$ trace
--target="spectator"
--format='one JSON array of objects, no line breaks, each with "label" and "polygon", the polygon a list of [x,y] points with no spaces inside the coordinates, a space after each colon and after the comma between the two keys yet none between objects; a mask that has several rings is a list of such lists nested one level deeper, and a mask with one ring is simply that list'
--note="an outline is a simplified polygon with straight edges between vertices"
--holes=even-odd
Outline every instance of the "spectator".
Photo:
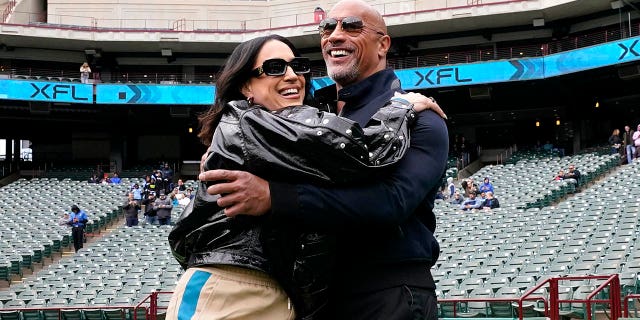
[{"label": "spectator", "polygon": [[97,174],[94,173],[90,178],[89,177],[88,183],[93,183],[95,184],[100,183],[100,179]]},{"label": "spectator", "polygon": [[483,203],[484,202],[479,199],[478,200],[476,194],[477,193],[474,192],[470,193],[468,199],[467,199],[460,205],[460,209],[466,211],[480,208],[483,204]]},{"label": "spectator", "polygon": [[86,84],[87,83],[88,83],[89,76],[91,72],[91,69],[88,63],[86,62],[84,62],[81,66],[80,68],[81,82]]},{"label": "spectator", "polygon": [[636,153],[636,149],[634,144],[633,137],[635,132],[629,128],[631,127],[627,125],[626,124],[625,129],[625,130],[623,134],[623,144],[625,149],[624,150],[626,156],[627,164],[631,164],[633,161],[634,156]]},{"label": "spectator", "polygon": [[75,252],[77,252],[83,247],[84,237],[84,231],[86,224],[88,221],[87,214],[76,205],[72,205],[71,209],[71,213],[69,215],[69,223],[72,227],[72,236]]},{"label": "spectator", "polygon": [[568,168],[568,170],[563,177],[563,180],[567,180],[569,182],[573,184],[577,187],[580,185],[580,181],[581,175],[579,171],[580,170],[575,169],[575,165],[574,164],[570,164]]},{"label": "spectator", "polygon": [[142,204],[143,194],[143,192],[138,183],[134,183],[134,184],[132,187],[131,191],[133,194],[133,199],[137,201],[140,204]]},{"label": "spectator", "polygon": [[632,138],[635,149],[635,155],[634,159],[637,159],[640,154],[640,123],[637,127],[637,130],[633,133]]},{"label": "spectator", "polygon": [[128,197],[123,208],[126,220],[126,226],[128,227],[137,226],[139,222],[138,217],[139,210],[141,209],[140,203],[134,199],[134,195],[133,192],[129,192],[127,196]]},{"label": "spectator", "polygon": [[156,208],[157,214],[158,223],[161,225],[170,225],[171,219],[171,212],[173,207],[172,202],[163,191],[161,191],[158,199],[154,200],[154,207]]},{"label": "spectator", "polygon": [[191,201],[190,198],[185,196],[185,194],[181,193],[179,193],[175,195],[179,205],[183,207],[186,207],[190,202]]},{"label": "spectator", "polygon": [[612,135],[608,138],[608,142],[611,148],[610,154],[618,154],[620,151],[620,147],[622,143],[622,139],[620,137],[620,130],[616,128],[617,129],[613,129]]},{"label": "spectator", "polygon": [[448,184],[447,188],[447,192],[446,194],[449,199],[453,198],[454,194],[458,191],[457,190],[454,183],[453,182],[453,177],[448,177],[447,180],[447,184]]},{"label": "spectator", "polygon": [[151,192],[147,198],[142,201],[142,203],[144,206],[144,212],[145,220],[146,224],[155,225],[153,224],[158,224],[157,214],[157,210],[155,207],[155,202],[156,198],[154,192]]},{"label": "spectator", "polygon": [[178,179],[177,184],[178,191],[183,192],[185,192],[187,188],[182,179]]},{"label": "spectator", "polygon": [[564,170],[559,170],[557,174],[553,179],[555,181],[560,181],[564,180],[564,176],[565,174]]},{"label": "spectator", "polygon": [[500,206],[498,199],[493,196],[493,192],[488,190],[485,194],[485,199],[482,205],[483,209],[490,209],[499,208]]},{"label": "spectator", "polygon": [[121,182],[121,178],[120,178],[118,173],[116,171],[110,179],[110,183],[113,184],[120,184]]},{"label": "spectator", "polygon": [[161,169],[162,174],[163,178],[167,181],[167,189],[172,188],[173,180],[173,175],[174,171],[173,170],[169,165],[169,163],[164,163],[164,165]]},{"label": "spectator", "polygon": [[451,204],[460,205],[465,201],[465,200],[462,194],[458,191],[456,191],[450,201]]},{"label": "spectator", "polygon": [[489,191],[493,193],[494,191],[494,190],[493,186],[488,177],[485,177],[482,184],[480,185],[478,190],[482,193],[482,192],[486,192],[485,193]]}]

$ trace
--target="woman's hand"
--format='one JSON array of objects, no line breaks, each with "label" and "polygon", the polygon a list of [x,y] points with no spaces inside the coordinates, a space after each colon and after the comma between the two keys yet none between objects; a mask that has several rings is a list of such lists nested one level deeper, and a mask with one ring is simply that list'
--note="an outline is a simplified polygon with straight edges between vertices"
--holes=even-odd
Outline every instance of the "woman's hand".
[{"label": "woman's hand", "polygon": [[417,112],[425,110],[430,109],[435,112],[443,118],[448,119],[445,113],[433,98],[425,96],[419,93],[411,92],[406,93],[402,94],[402,93],[397,92],[393,95],[395,97],[407,100],[408,101],[413,104],[413,109]]}]

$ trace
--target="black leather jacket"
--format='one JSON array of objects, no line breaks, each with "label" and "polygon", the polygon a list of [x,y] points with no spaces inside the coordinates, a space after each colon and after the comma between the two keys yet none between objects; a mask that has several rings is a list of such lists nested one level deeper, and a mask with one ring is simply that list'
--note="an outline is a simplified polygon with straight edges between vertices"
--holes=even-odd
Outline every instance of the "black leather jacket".
[{"label": "black leather jacket", "polygon": [[[270,181],[297,182],[302,181],[322,184],[345,183],[370,177],[375,170],[380,170],[394,163],[402,157],[409,145],[409,129],[416,115],[412,108],[399,100],[393,100],[379,110],[363,130],[356,122],[306,106],[295,106],[276,111],[268,111],[257,105],[249,106],[246,101],[234,101],[228,104],[213,137],[204,166],[204,170],[220,169],[245,170]],[[173,255],[183,268],[219,264],[239,266],[266,272],[282,282],[287,282],[292,279],[282,279],[291,275],[292,264],[297,263],[299,268],[309,268],[307,260],[293,262],[296,253],[286,252],[291,248],[298,247],[299,243],[291,244],[287,236],[279,237],[279,228],[264,227],[269,224],[268,215],[260,217],[246,216],[226,217],[216,204],[218,196],[206,194],[206,184],[201,182],[194,198],[178,219],[169,236],[169,241]],[[307,234],[303,239],[293,241],[313,241],[322,252],[327,250],[324,241],[314,235]],[[296,305],[295,289],[287,288],[296,284],[282,283]],[[287,248],[265,248],[265,242],[271,246],[282,246]],[[307,313],[297,304],[296,312]],[[274,267],[274,259],[285,259]]]}]

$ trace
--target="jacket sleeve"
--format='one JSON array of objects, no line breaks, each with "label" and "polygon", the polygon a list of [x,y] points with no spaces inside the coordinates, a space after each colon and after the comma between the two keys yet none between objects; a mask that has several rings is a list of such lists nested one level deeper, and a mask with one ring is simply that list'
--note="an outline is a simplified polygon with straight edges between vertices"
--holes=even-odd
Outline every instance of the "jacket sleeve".
[{"label": "jacket sleeve", "polygon": [[228,106],[215,132],[204,167],[207,169],[223,167],[248,171],[268,180],[295,183],[302,181],[322,184],[345,183],[368,178],[375,172],[371,171],[397,163],[407,151],[410,142],[409,130],[415,115],[412,105],[406,105],[399,102],[388,103],[374,115],[364,129],[355,121],[308,106],[294,106],[275,111],[269,111],[257,106],[249,106],[243,101],[233,101]]},{"label": "jacket sleeve", "polygon": [[360,225],[364,222],[377,225],[397,224],[405,220],[427,196],[435,197],[435,190],[440,183],[445,169],[448,152],[448,132],[444,120],[431,111],[420,112],[415,126],[411,131],[411,144],[403,158],[399,161],[390,174],[368,184],[353,183],[347,186],[323,187],[306,184],[293,185],[270,181],[270,185],[272,205],[271,218],[279,222],[290,223],[317,228],[341,229]]}]

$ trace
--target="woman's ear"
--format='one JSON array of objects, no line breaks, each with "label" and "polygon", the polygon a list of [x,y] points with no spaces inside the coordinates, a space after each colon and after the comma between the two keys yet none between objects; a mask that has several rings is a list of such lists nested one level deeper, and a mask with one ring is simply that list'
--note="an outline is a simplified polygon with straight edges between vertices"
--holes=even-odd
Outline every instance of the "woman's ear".
[{"label": "woman's ear", "polygon": [[245,83],[240,90],[243,95],[248,99],[253,97],[252,91],[250,86],[249,83]]}]

